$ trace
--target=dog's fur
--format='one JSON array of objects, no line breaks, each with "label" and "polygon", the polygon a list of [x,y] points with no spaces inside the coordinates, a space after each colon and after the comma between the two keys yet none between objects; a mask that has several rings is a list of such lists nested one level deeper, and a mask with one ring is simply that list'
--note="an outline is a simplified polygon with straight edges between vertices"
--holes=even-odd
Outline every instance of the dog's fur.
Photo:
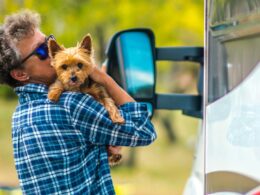
[{"label": "dog's fur", "polygon": [[[125,122],[119,111],[112,98],[108,94],[105,88],[99,84],[90,79],[89,75],[91,74],[95,65],[93,55],[92,42],[91,37],[88,33],[84,38],[81,43],[74,47],[69,48],[65,48],[61,46],[54,40],[49,40],[48,44],[50,59],[51,57],[51,65],[55,68],[57,75],[57,80],[49,87],[48,98],[52,101],[57,102],[60,96],[63,91],[78,91],[89,94],[92,96],[106,108],[112,121],[121,124]],[[109,157],[109,164],[113,165],[118,163],[122,157],[121,154],[110,154]]]}]

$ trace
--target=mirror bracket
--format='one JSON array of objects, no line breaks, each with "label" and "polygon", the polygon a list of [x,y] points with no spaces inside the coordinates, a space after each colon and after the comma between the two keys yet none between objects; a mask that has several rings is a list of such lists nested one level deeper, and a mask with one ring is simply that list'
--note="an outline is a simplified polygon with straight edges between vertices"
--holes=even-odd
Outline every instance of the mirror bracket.
[{"label": "mirror bracket", "polygon": [[204,49],[203,47],[159,47],[161,48],[156,48],[156,60],[163,61],[163,60],[172,61],[190,61],[194,62],[203,63]]},{"label": "mirror bracket", "polygon": [[200,95],[180,94],[176,94],[172,93],[174,94],[157,94],[155,95],[156,99],[155,105],[156,109],[160,109],[177,110],[182,110],[183,112],[183,114],[200,118],[202,118],[202,113],[201,109],[202,105],[201,106],[202,100],[202,96]]},{"label": "mirror bracket", "polygon": [[190,110],[199,111],[201,108],[201,96],[197,95],[183,94],[179,94],[174,93],[170,94],[156,94],[156,108],[159,109],[181,110]]},{"label": "mirror bracket", "polygon": [[[204,47],[161,47],[155,49],[156,53],[156,57],[155,57],[157,61],[188,61],[198,63],[200,64],[199,76],[198,85],[198,89],[199,95],[177,94],[156,94],[156,109],[161,109],[182,110],[183,114],[199,118],[203,118],[202,109],[202,104],[203,82],[203,73]],[[175,103],[171,105],[171,102]]]}]

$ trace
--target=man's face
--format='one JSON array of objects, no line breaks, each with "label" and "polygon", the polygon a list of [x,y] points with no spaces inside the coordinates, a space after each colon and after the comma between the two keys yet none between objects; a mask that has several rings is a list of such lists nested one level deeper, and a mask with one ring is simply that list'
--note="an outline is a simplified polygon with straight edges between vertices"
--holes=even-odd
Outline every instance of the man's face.
[{"label": "man's face", "polygon": [[[23,71],[28,75],[28,79],[27,83],[37,83],[49,85],[55,81],[56,77],[56,73],[52,66],[50,64],[50,58],[48,58],[44,60],[39,59],[39,57],[35,55],[31,55],[23,64]],[[41,32],[37,29],[36,28],[33,35],[29,37],[27,37],[18,42],[17,47],[21,54],[21,59],[25,58],[30,54],[41,44],[45,42],[45,40],[46,36]]]}]

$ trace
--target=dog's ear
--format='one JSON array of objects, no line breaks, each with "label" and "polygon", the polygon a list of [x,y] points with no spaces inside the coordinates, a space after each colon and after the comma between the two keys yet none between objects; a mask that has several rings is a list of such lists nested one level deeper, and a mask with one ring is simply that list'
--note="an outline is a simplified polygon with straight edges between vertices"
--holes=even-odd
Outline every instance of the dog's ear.
[{"label": "dog's ear", "polygon": [[87,50],[91,55],[92,51],[92,40],[90,34],[87,34],[83,39],[80,44],[80,47]]},{"label": "dog's ear", "polygon": [[55,40],[51,39],[48,41],[48,48],[49,54],[51,58],[54,58],[57,53],[58,52],[64,49],[60,46],[58,44]]}]

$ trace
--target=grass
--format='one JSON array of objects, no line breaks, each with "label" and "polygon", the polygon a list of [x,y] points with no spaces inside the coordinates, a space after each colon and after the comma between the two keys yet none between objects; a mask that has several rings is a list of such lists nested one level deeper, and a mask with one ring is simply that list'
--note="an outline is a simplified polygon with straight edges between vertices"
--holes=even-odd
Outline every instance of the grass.
[{"label": "grass", "polygon": [[[173,144],[168,141],[164,128],[160,122],[160,118],[153,118],[153,122],[158,134],[157,140],[151,145],[147,147],[140,147],[135,149],[136,159],[136,165],[134,168],[130,168],[125,165],[129,155],[129,151],[132,148],[123,148],[124,159],[123,163],[119,166],[112,168],[112,175],[116,189],[117,195],[152,195],[165,194],[178,195],[182,193],[187,179],[190,173],[192,165],[192,161],[196,131],[198,121],[192,118],[183,116],[180,112],[160,111],[159,116],[163,116],[170,117],[170,120],[173,120],[172,124],[175,129],[178,140]],[[1,108],[0,115],[0,142],[1,146],[0,153],[0,184],[13,185],[18,185],[17,177],[15,172],[12,154],[11,135],[11,117],[16,105],[16,100],[8,101],[0,99],[0,104]],[[0,191],[0,195],[5,194]]]},{"label": "grass", "polygon": [[12,151],[11,130],[11,121],[12,113],[14,112],[17,102],[16,100],[6,101],[8,100],[0,99],[0,129],[0,145],[2,146],[0,150],[0,184],[5,185],[17,185],[18,183],[17,175],[16,175],[13,158]]}]

